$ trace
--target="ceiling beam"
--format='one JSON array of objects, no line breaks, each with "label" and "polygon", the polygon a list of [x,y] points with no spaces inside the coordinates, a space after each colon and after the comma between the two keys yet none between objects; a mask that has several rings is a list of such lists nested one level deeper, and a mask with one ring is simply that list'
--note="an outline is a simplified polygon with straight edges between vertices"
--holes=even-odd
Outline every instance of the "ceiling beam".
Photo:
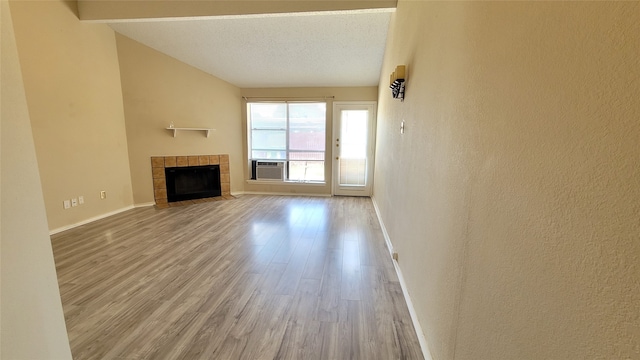
[{"label": "ceiling beam", "polygon": [[344,1],[332,0],[197,0],[78,0],[79,20],[100,22],[129,21],[144,19],[226,16],[235,16],[288,13],[338,11],[345,11],[395,8],[398,0],[348,0]]}]

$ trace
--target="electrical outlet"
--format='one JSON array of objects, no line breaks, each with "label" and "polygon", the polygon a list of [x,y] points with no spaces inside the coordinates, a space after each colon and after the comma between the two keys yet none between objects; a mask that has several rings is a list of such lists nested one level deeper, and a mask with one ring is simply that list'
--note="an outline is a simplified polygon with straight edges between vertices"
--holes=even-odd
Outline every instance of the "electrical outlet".
[{"label": "electrical outlet", "polygon": [[80,205],[84,204],[84,198],[83,196],[79,196],[78,198],[78,202]]},{"label": "electrical outlet", "polygon": [[106,199],[107,195],[106,196],[106,191],[100,191],[100,199]]},{"label": "electrical outlet", "polygon": [[72,198],[71,201],[71,206],[74,207],[78,206],[78,199],[76,198]]},{"label": "electrical outlet", "polygon": [[71,203],[70,200],[64,200],[63,203],[63,207],[64,209],[68,209],[71,207]]}]

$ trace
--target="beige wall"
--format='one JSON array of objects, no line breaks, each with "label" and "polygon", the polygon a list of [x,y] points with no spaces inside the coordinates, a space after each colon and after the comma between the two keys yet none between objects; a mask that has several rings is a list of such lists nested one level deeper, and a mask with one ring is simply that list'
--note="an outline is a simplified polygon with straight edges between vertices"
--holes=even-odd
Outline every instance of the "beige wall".
[{"label": "beige wall", "polygon": [[[243,184],[241,108],[241,98],[240,89],[232,85],[121,35],[116,34],[119,57],[131,171],[131,177],[135,204],[154,202],[152,177],[150,157],[155,156],[229,154],[230,158],[231,193],[242,192]],[[174,138],[171,131],[165,129],[172,121],[176,127],[196,127],[217,129],[206,139],[204,132],[181,132]]]},{"label": "beige wall", "polygon": [[[75,3],[67,3],[60,1],[17,1],[11,3],[18,48],[31,120],[47,214],[50,230],[73,224],[133,205],[120,81],[114,32],[107,25],[79,23],[74,10]],[[63,200],[83,195],[85,204],[67,210],[63,210]],[[107,191],[107,199],[101,200],[99,195],[101,190]]]},{"label": "beige wall", "polygon": [[16,48],[13,28],[8,2],[0,1],[1,45],[0,74],[1,162],[1,173],[0,188],[1,198],[0,217],[1,231],[0,244],[1,270],[0,359],[72,359],[67,336],[56,276],[52,250],[49,239],[46,216],[29,116]]},{"label": "beige wall", "polygon": [[[399,264],[434,359],[623,359],[640,357],[640,166],[640,60],[640,2],[531,2],[461,3],[400,1],[393,17],[381,76],[374,197],[394,247],[399,253]],[[405,103],[390,98],[387,78],[397,64],[409,66]],[[407,121],[404,136],[398,131],[401,120]]]},{"label": "beige wall", "polygon": [[[334,101],[377,101],[377,87],[336,87],[334,88],[250,88],[242,89],[242,96],[248,98],[248,101],[272,100],[283,101],[287,99],[320,101],[327,100],[327,126],[328,136],[326,142],[326,159],[332,159],[332,143],[331,136],[333,120],[332,111]],[[331,176],[332,172],[331,161],[326,161],[325,166],[325,176],[326,182],[324,186],[299,184],[269,184],[250,182],[244,184],[245,192],[252,193],[308,194],[315,195],[331,195]],[[248,159],[247,128],[247,118],[246,107],[247,101],[242,102],[242,112],[244,168],[244,179],[250,179],[251,175]]]}]

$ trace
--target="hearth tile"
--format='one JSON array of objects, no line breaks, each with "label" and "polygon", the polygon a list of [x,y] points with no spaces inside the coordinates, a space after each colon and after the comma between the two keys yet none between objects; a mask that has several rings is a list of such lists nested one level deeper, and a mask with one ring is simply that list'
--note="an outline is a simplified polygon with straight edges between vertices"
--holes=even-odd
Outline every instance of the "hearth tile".
[{"label": "hearth tile", "polygon": [[220,179],[221,183],[230,183],[230,175],[227,173],[220,175]]},{"label": "hearth tile", "polygon": [[176,167],[176,157],[174,156],[169,156],[164,158],[165,163],[165,167]]},{"label": "hearth tile", "polygon": [[199,156],[199,165],[209,165],[209,156],[207,155],[203,155]]},{"label": "hearth tile", "polygon": [[199,160],[198,156],[188,156],[188,165],[191,166],[198,166],[199,164]]},{"label": "hearth tile", "polygon": [[185,156],[177,156],[176,159],[176,163],[177,167],[184,167],[188,166],[188,158]]},{"label": "hearth tile", "polygon": [[156,199],[156,204],[168,204],[168,200],[166,198],[162,198],[160,199]]},{"label": "hearth tile", "polygon": [[210,155],[209,158],[209,164],[212,165],[216,165],[220,163],[219,159],[219,155]]},{"label": "hearth tile", "polygon": [[151,157],[152,167],[165,167],[164,158],[165,157]]},{"label": "hearth tile", "polygon": [[166,179],[164,178],[155,178],[153,179],[154,189],[166,189]]},{"label": "hearth tile", "polygon": [[158,209],[166,209],[170,207],[171,206],[167,203],[159,204],[158,203],[154,206]]},{"label": "hearth tile", "polygon": [[220,164],[229,164],[229,155],[227,154],[221,154],[220,156],[219,154],[220,160]]},{"label": "hearth tile", "polygon": [[228,183],[222,183],[221,185],[221,189],[223,193],[227,192],[227,194],[230,190],[230,184]]},{"label": "hearth tile", "polygon": [[153,179],[157,179],[161,178],[164,179],[165,177],[165,168],[155,167],[153,168],[152,169],[152,175]]},{"label": "hearth tile", "polygon": [[234,200],[235,198],[234,196],[230,195],[226,195],[222,197],[224,197],[224,199],[229,200]]},{"label": "hearth tile", "polygon": [[222,164],[221,162],[220,167],[220,173],[223,174],[229,174],[229,164]]},{"label": "hearth tile", "polygon": [[157,189],[155,190],[154,191],[154,195],[156,200],[161,199],[166,199],[167,197],[167,190],[165,189]]}]

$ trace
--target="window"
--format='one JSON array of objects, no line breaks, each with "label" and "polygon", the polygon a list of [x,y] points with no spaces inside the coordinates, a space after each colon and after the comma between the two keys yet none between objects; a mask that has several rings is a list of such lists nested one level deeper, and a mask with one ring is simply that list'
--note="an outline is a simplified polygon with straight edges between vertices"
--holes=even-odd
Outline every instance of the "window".
[{"label": "window", "polygon": [[286,161],[287,173],[287,180],[294,181],[324,181],[324,170],[326,134],[326,102],[282,102],[278,103],[248,103],[249,139],[250,155],[253,160],[281,160]]}]

